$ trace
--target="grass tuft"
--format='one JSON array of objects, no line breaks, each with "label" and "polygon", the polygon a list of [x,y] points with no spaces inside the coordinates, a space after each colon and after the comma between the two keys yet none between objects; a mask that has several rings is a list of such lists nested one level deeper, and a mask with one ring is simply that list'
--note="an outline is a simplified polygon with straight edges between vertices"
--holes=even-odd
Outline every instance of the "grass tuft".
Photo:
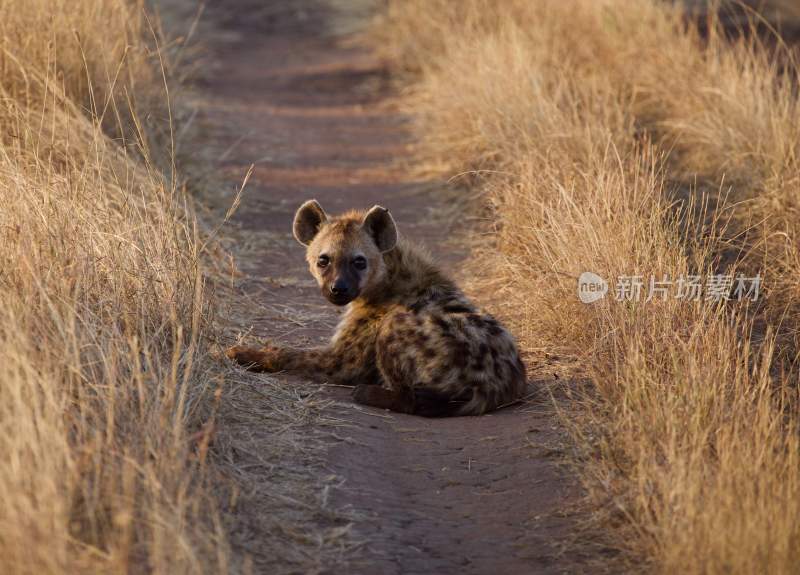
[{"label": "grass tuft", "polygon": [[199,422],[201,398],[214,388],[201,341],[207,304],[199,263],[199,243],[191,215],[178,184],[155,167],[169,165],[169,102],[165,93],[166,61],[142,2],[121,0],[0,0],[0,285],[0,396],[0,452],[4,453],[0,474],[0,562],[7,573],[82,573],[145,571],[172,573],[224,570],[226,545],[215,522],[215,505],[206,490],[203,440],[192,435]]},{"label": "grass tuft", "polygon": [[[738,37],[726,33],[725,11],[709,10],[700,23],[687,17],[680,5],[646,0],[507,1],[406,0],[393,3],[372,32],[374,42],[407,85],[407,104],[416,116],[421,160],[446,175],[469,174],[468,183],[481,189],[494,231],[487,255],[494,262],[492,283],[502,291],[500,311],[515,328],[528,352],[565,354],[577,361],[576,377],[586,375],[592,384],[566,409],[583,458],[578,464],[597,512],[611,526],[614,542],[629,558],[661,572],[708,573],[789,573],[796,568],[800,537],[800,472],[797,397],[798,264],[797,196],[800,150],[796,59],[783,42],[748,32],[762,23],[754,13]],[[765,289],[759,302],[616,301],[612,296],[590,306],[576,299],[577,277],[586,270],[611,280],[630,275],[673,279],[691,274],[762,274]]]}]

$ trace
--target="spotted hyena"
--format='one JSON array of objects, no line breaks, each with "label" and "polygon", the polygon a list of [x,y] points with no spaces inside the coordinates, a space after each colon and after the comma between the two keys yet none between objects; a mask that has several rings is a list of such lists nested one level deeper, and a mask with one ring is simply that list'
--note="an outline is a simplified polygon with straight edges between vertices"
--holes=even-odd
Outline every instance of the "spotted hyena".
[{"label": "spotted hyena", "polygon": [[307,201],[297,210],[293,225],[294,237],[307,247],[306,260],[325,297],[335,305],[348,307],[328,346],[312,349],[294,349],[269,345],[258,348],[237,346],[228,350],[226,355],[253,370],[275,372],[284,370],[354,386],[354,400],[362,404],[426,416],[479,415],[520,398],[526,383],[525,369],[512,336],[490,315],[480,312],[448,277],[437,268],[422,251],[400,237],[390,212],[379,205],[365,211],[353,211],[329,218],[316,200]]}]

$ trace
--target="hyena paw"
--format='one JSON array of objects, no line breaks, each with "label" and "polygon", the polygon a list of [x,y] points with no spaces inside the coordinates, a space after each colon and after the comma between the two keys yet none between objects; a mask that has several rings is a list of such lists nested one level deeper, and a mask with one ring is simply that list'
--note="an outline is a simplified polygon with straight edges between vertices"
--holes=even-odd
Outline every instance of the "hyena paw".
[{"label": "hyena paw", "polygon": [[226,351],[226,356],[232,360],[252,371],[278,371],[275,349],[271,346],[267,346],[262,348],[254,348],[246,346],[233,346]]}]

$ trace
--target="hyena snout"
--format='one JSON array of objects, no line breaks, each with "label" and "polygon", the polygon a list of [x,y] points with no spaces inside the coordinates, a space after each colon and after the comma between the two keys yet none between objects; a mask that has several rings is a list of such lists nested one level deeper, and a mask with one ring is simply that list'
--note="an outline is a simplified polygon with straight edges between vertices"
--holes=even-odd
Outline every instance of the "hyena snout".
[{"label": "hyena snout", "polygon": [[347,295],[350,291],[350,287],[344,280],[338,280],[332,284],[330,288],[331,293],[335,296],[343,296]]},{"label": "hyena snout", "polygon": [[358,297],[359,293],[357,282],[350,281],[346,278],[337,278],[327,286],[323,286],[323,295],[332,303],[336,305],[346,305]]}]

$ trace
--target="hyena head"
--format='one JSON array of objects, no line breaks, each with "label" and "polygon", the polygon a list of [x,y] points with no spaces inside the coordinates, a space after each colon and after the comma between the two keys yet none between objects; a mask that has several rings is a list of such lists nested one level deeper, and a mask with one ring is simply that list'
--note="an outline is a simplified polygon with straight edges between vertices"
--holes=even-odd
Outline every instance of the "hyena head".
[{"label": "hyena head", "polygon": [[355,299],[371,286],[377,285],[385,276],[386,270],[382,254],[393,249],[397,242],[397,232],[394,220],[386,209],[377,205],[365,212],[355,211],[329,218],[316,200],[308,200],[296,212],[293,227],[294,237],[308,248],[306,256],[312,274],[316,279],[325,297],[336,305],[346,305]]}]

